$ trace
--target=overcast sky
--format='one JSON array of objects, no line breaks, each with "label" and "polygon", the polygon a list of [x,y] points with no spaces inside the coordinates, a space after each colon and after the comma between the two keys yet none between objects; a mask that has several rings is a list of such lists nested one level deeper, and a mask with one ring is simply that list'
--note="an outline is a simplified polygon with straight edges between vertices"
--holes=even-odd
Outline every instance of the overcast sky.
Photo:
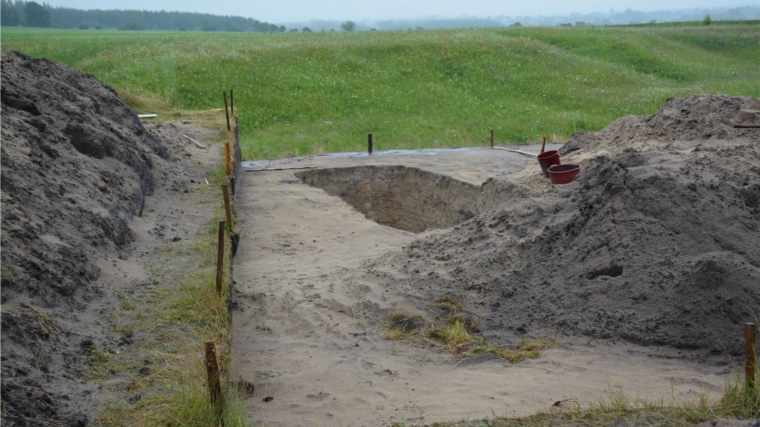
[{"label": "overcast sky", "polygon": [[629,8],[642,11],[741,6],[755,4],[757,1],[712,0],[619,0],[615,1],[595,0],[518,0],[379,0],[370,1],[348,0],[278,0],[262,1],[240,0],[126,0],[47,0],[50,5],[89,9],[107,9],[174,10],[250,17],[267,22],[283,22],[306,21],[312,19],[335,20],[371,20],[397,18],[452,17],[464,15],[482,17],[504,15],[565,15],[575,12],[581,13],[619,11]]}]

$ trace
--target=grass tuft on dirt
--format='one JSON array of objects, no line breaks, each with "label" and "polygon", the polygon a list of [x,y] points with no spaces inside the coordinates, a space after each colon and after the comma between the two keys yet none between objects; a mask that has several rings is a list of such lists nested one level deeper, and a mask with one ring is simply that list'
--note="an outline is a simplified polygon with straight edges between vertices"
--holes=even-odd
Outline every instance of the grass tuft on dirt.
[{"label": "grass tuft on dirt", "polygon": [[485,353],[492,353],[498,355],[510,363],[514,364],[519,362],[524,359],[536,359],[540,357],[540,352],[547,349],[556,348],[559,346],[557,343],[551,342],[544,339],[532,340],[528,338],[523,338],[515,348],[511,348],[502,346],[494,346],[490,345],[475,347],[467,352],[467,356],[472,356]]},{"label": "grass tuft on dirt", "polygon": [[448,295],[436,299],[425,308],[433,311],[432,321],[425,316],[396,309],[390,312],[386,323],[382,328],[383,334],[386,339],[404,342],[411,344],[426,344],[443,348],[455,355],[465,358],[485,353],[493,353],[513,364],[525,359],[532,359],[540,357],[540,351],[560,346],[544,339],[534,340],[524,337],[516,346],[488,344],[477,332],[479,320],[464,313],[465,301]]}]

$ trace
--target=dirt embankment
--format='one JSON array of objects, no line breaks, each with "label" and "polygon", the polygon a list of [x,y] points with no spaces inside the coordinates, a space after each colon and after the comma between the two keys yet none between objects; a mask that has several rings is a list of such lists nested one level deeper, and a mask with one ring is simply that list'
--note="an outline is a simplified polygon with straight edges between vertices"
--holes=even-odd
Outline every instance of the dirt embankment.
[{"label": "dirt embankment", "polygon": [[106,257],[126,259],[132,237],[128,224],[133,217],[141,215],[145,199],[154,189],[153,164],[171,157],[165,145],[144,128],[133,111],[118,98],[115,92],[90,75],[75,71],[61,64],[2,50],[2,421],[19,425],[87,425],[87,416],[79,411],[93,398],[66,394],[66,383],[78,385],[88,348],[95,345],[92,339],[83,338],[89,329],[106,328],[105,313],[98,319],[83,314],[94,309],[92,304],[112,292],[111,285],[96,282]]},{"label": "dirt embankment", "polygon": [[414,299],[431,299],[446,293],[466,298],[470,310],[482,319],[481,330],[489,339],[510,341],[523,334],[553,336],[557,333],[625,340],[662,349],[699,350],[688,354],[699,357],[708,354],[739,354],[742,350],[742,324],[760,315],[760,165],[760,132],[756,129],[733,129],[737,120],[760,122],[760,117],[742,110],[760,110],[758,99],[722,96],[696,96],[684,99],[671,99],[653,116],[622,117],[600,132],[575,134],[563,150],[563,163],[579,163],[584,167],[576,183],[564,186],[550,186],[535,167],[484,183],[483,191],[502,198],[501,206],[450,229],[429,233],[410,245],[379,260],[367,273]]},{"label": "dirt embankment", "polygon": [[2,188],[3,270],[2,297],[4,302],[18,294],[24,294],[45,305],[56,305],[88,285],[98,274],[94,255],[105,250],[121,248],[130,241],[127,223],[132,216],[140,215],[145,197],[153,191],[151,154],[167,157],[167,151],[142,125],[132,110],[119,99],[115,92],[90,75],[80,73],[55,62],[33,59],[3,49],[2,54]]}]

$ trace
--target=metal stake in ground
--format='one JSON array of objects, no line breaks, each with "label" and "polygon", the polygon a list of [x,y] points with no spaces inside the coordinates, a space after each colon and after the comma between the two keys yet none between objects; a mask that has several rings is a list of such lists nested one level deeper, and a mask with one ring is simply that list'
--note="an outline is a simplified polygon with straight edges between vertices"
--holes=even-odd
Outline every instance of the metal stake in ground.
[{"label": "metal stake in ground", "polygon": [[753,323],[745,323],[745,368],[746,392],[749,393],[754,390],[755,384],[755,372],[757,371],[755,345],[756,341],[756,325]]},{"label": "metal stake in ground", "polygon": [[221,187],[223,195],[225,210],[227,223],[230,228],[230,232],[232,232],[233,222],[232,223],[230,202],[228,189],[227,185],[222,185]]},{"label": "metal stake in ground", "polygon": [[490,145],[492,149],[494,146],[494,131],[492,127],[490,130]]},{"label": "metal stake in ground", "polygon": [[216,286],[217,295],[221,296],[223,279],[224,261],[225,232],[225,221],[219,221],[218,240],[218,256],[217,263]]},{"label": "metal stake in ground", "polygon": [[373,152],[373,138],[371,133],[369,134],[368,135],[368,153],[370,156]]},{"label": "metal stake in ground", "polygon": [[221,415],[223,407],[222,392],[215,345],[214,341],[205,341],[205,364],[207,372],[207,382],[210,400],[213,406],[217,407]]},{"label": "metal stake in ground", "polygon": [[223,98],[224,102],[226,119],[227,127],[228,131],[231,131],[231,127],[230,124],[228,107],[227,100],[227,96],[226,92],[223,91]]}]

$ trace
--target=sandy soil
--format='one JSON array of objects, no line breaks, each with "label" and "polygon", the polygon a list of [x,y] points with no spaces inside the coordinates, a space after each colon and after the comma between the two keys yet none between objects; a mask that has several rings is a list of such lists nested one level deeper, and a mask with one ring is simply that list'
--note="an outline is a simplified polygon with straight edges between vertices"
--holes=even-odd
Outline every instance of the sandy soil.
[{"label": "sandy soil", "polygon": [[[484,355],[462,360],[433,348],[421,348],[383,339],[381,328],[390,308],[411,309],[425,303],[423,295],[396,294],[380,277],[373,281],[371,272],[376,259],[421,237],[442,232],[429,230],[421,235],[384,226],[370,220],[339,198],[299,182],[293,171],[245,172],[235,203],[240,220],[241,240],[235,263],[236,288],[233,319],[233,374],[255,383],[255,392],[247,401],[250,419],[258,424],[278,426],[376,426],[399,422],[416,424],[504,415],[523,415],[550,408],[555,401],[570,399],[591,403],[621,388],[629,396],[654,400],[693,399],[700,393],[718,393],[732,371],[727,364],[707,365],[680,360],[674,350],[668,358],[653,358],[646,348],[583,337],[561,337],[562,348],[546,351],[540,359],[509,365],[494,356]],[[536,161],[525,156],[485,149],[464,149],[353,155],[320,156],[271,162],[268,167],[316,166],[320,168],[365,165],[404,165],[438,173],[478,185],[487,179]],[[536,146],[525,148],[536,153]]]}]

